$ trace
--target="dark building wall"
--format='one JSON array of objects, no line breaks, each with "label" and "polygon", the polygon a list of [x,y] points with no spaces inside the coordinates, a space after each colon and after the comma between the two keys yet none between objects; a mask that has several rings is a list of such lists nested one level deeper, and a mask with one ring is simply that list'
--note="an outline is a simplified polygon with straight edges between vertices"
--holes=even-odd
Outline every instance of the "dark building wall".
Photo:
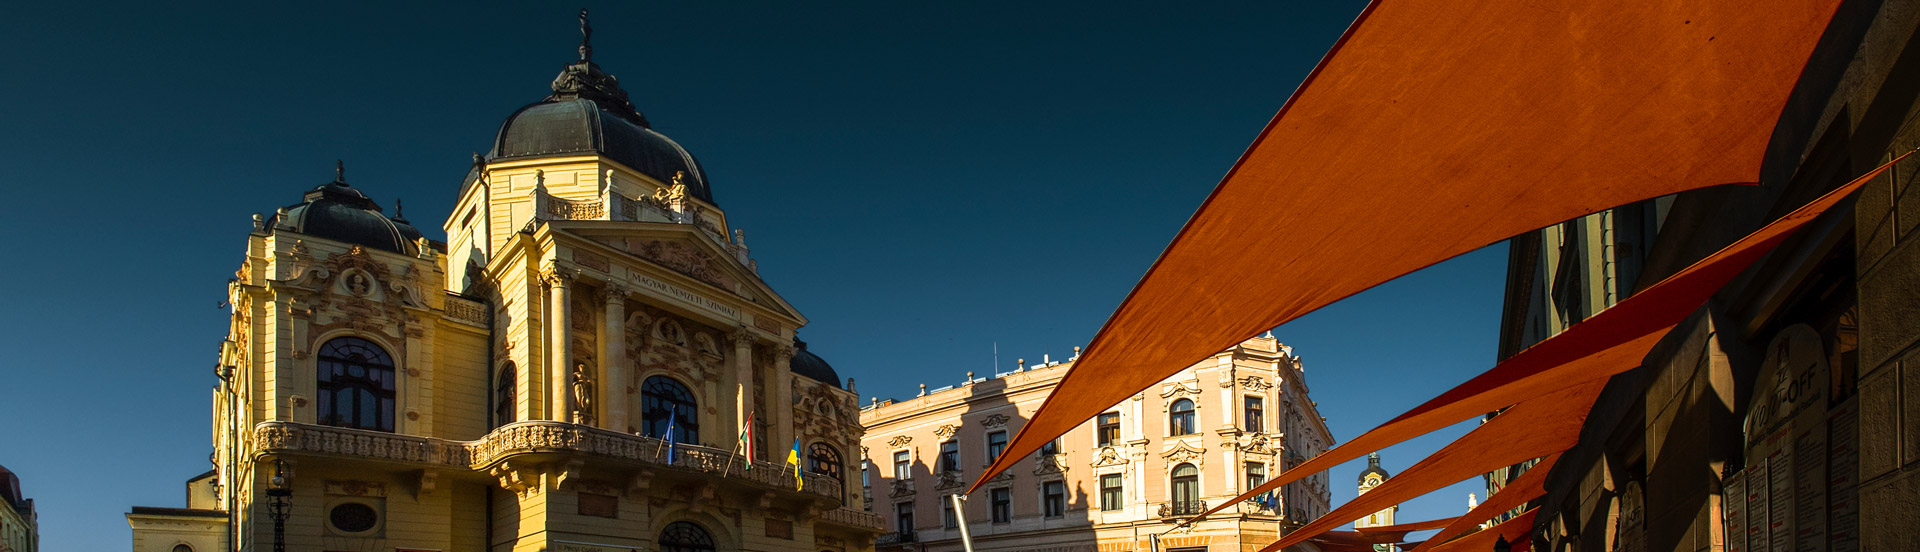
[{"label": "dark building wall", "polygon": [[[1718,294],[1705,308],[1674,330],[1637,370],[1615,377],[1590,416],[1579,446],[1566,454],[1551,474],[1536,533],[1540,550],[1611,550],[1706,551],[1724,548],[1722,476],[1747,466],[1743,421],[1759,384],[1767,345],[1786,328],[1804,324],[1817,332],[1832,375],[1831,402],[1858,404],[1858,466],[1831,466],[1833,470],[1858,468],[1861,550],[1907,550],[1920,538],[1920,453],[1920,243],[1920,191],[1910,189],[1920,171],[1920,158],[1910,158],[1863,188],[1850,206],[1845,204],[1797,235]],[[1713,188],[1674,196],[1646,255],[1637,284],[1641,288],[1684,268],[1789,211],[1920,144],[1920,41],[1913,40],[1920,23],[1920,0],[1847,1],[1820,43],[1775,129],[1759,185]],[[1501,349],[1503,357],[1532,344],[1539,336],[1520,337],[1529,304],[1538,259],[1516,253],[1510,260]],[[1516,244],[1538,244],[1532,235],[1516,238]]]}]

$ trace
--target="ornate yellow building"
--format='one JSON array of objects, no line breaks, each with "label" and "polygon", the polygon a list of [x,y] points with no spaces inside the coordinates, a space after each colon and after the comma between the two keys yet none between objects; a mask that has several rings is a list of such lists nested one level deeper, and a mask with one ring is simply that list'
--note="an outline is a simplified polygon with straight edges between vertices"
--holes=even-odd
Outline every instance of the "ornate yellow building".
[{"label": "ornate yellow building", "polygon": [[4,466],[0,466],[0,552],[34,552],[38,550],[37,523],[37,514],[32,500],[23,497],[18,476],[8,470]]},{"label": "ornate yellow building", "polygon": [[[1168,532],[1179,522],[1331,447],[1334,441],[1308,394],[1300,359],[1269,335],[1251,339],[1201,362],[1097,416],[969,495],[964,512],[976,550],[1043,550],[1051,552],[1148,551],[1150,535]],[[1015,371],[934,390],[905,401],[875,401],[860,416],[868,432],[863,444],[871,502],[894,531],[881,537],[878,549],[886,551],[961,552],[958,518],[946,497],[963,490],[993,459],[1072,367],[1072,359]],[[1238,552],[1258,550],[1288,530],[1329,511],[1328,475],[1321,473],[1287,486],[1271,498],[1216,513],[1190,529],[1167,533],[1160,542],[1166,552]]]},{"label": "ornate yellow building", "polygon": [[[214,463],[207,504],[170,512],[138,508],[128,516],[140,551],[270,550],[283,539],[287,550],[598,551],[796,550],[842,552],[866,551],[882,528],[847,475],[861,439],[856,394],[794,335],[807,320],[758,277],[743,238],[714,200],[707,173],[686,149],[653,129],[582,41],[579,60],[564,67],[545,98],[514,111],[464,178],[442,244],[422,238],[396,208],[391,216],[341,174],[256,223],[228,293],[234,315],[216,367]],[[168,513],[201,515],[214,539],[150,538]],[[804,466],[796,470],[782,462],[797,447]]]}]

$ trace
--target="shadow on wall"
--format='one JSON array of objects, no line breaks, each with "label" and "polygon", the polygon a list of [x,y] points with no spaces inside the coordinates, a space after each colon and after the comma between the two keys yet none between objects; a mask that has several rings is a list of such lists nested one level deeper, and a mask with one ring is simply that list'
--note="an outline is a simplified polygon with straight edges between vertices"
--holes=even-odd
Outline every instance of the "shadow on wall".
[{"label": "shadow on wall", "polygon": [[966,491],[1027,421],[1005,393],[1006,378],[976,380],[959,391],[982,399],[968,402],[963,414],[936,430],[934,442],[889,442],[889,450],[871,455],[880,476],[873,478],[874,511],[885,517],[892,532],[879,537],[875,552],[962,552],[958,514],[963,514],[976,551],[1046,549],[1058,552],[1095,552],[1098,548],[1093,523],[1095,495],[1082,480],[1085,472],[1085,451],[1071,464],[1067,449],[1045,450],[1019,462],[965,499],[963,512],[954,512],[950,495]]}]

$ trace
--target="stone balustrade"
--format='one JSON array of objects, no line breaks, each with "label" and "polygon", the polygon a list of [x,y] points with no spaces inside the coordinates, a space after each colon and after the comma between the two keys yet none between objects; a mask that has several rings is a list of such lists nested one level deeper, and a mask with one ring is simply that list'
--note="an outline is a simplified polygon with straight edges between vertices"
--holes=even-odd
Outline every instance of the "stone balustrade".
[{"label": "stone balustrade", "polygon": [[[254,426],[253,455],[309,454],[332,455],[483,471],[519,454],[550,452],[578,453],[648,466],[704,472],[769,488],[797,491],[793,468],[783,463],[754,462],[750,470],[745,460],[729,451],[687,444],[675,444],[670,452],[663,440],[556,421],[526,421],[503,425],[476,441],[460,441],[282,421],[265,421]],[[842,484],[839,479],[819,474],[803,474],[802,492],[842,501]],[[877,515],[871,524],[879,524]]]},{"label": "stone balustrade", "polygon": [[823,521],[843,526],[866,529],[878,532],[887,530],[884,518],[878,514],[862,510],[843,507],[823,512],[819,517]]}]

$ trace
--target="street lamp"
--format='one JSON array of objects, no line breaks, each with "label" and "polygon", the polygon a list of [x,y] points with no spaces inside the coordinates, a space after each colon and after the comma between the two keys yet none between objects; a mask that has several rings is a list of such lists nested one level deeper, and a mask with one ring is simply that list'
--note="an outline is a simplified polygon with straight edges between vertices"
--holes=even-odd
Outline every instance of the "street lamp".
[{"label": "street lamp", "polygon": [[284,461],[276,459],[273,464],[272,472],[269,478],[266,494],[270,499],[268,506],[268,513],[274,524],[273,552],[285,552],[285,539],[284,534],[285,522],[289,514],[290,498],[292,494],[287,467]]}]

